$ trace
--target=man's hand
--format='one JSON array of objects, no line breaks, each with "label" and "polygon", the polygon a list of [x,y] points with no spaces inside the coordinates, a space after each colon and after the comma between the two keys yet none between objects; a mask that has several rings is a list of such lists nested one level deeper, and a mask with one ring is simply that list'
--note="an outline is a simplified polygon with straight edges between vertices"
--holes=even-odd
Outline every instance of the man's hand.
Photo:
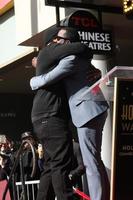
[{"label": "man's hand", "polygon": [[1,156],[0,158],[0,164],[1,168],[4,168],[5,167],[5,163],[3,158]]},{"label": "man's hand", "polygon": [[69,179],[72,180],[72,174],[69,174]]},{"label": "man's hand", "polygon": [[32,65],[35,69],[37,66],[37,57],[33,57],[32,61]]}]

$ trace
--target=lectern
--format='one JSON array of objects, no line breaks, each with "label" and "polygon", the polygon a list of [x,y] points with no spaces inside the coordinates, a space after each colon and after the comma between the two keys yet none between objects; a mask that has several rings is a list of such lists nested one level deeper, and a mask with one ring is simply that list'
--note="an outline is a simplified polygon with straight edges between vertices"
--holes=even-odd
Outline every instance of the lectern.
[{"label": "lectern", "polygon": [[103,93],[107,101],[108,101],[114,104],[110,109],[112,116],[112,120],[111,124],[112,128],[112,147],[111,152],[112,156],[111,163],[111,185],[110,200],[133,200],[133,67],[123,66],[117,66],[112,68],[108,73],[93,85],[89,88],[89,92],[93,92],[96,96],[100,89]]}]

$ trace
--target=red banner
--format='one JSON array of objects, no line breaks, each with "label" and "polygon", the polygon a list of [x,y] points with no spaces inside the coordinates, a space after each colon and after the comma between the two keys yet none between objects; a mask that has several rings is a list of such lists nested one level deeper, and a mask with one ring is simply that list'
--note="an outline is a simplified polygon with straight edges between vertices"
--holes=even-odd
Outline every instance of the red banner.
[{"label": "red banner", "polygon": [[[4,181],[0,181],[0,200],[2,200],[3,195],[7,182],[6,180],[2,180]],[[7,191],[9,192],[7,192],[5,200],[11,200],[9,190]]]}]

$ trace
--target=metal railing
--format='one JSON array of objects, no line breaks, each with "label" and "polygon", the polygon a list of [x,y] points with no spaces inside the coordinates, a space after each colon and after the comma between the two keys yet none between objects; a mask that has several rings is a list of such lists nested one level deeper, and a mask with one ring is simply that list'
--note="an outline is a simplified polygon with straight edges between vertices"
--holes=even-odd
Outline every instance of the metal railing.
[{"label": "metal railing", "polygon": [[[29,200],[35,200],[36,198],[37,193],[39,186],[40,181],[38,180],[33,180],[31,181],[25,181],[26,193],[26,199]],[[16,194],[17,200],[19,200],[23,198],[22,196],[23,196],[22,192],[23,194],[22,186],[22,182],[16,182]]]},{"label": "metal railing", "polygon": [[22,158],[22,154],[24,150],[24,146],[26,143],[29,144],[30,147],[32,152],[33,158],[33,162],[32,171],[30,176],[32,177],[30,178],[33,178],[36,170],[36,156],[35,149],[30,139],[26,138],[28,139],[24,139],[21,144],[17,152],[16,158],[14,163],[10,174],[9,177],[6,187],[3,194],[2,200],[5,200],[6,199],[6,195],[10,184],[12,181],[13,185],[13,199],[16,200],[16,192],[14,176],[15,171],[18,164],[18,162],[20,162],[20,166],[21,180],[22,180],[21,185],[22,183],[21,192],[21,197],[17,200],[27,200],[27,190],[25,185],[24,174]]}]

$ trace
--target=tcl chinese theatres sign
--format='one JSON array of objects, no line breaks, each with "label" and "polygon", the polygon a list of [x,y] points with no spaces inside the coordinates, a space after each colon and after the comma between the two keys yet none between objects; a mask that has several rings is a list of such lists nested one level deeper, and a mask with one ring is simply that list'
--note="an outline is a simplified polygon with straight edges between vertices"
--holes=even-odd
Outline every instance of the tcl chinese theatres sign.
[{"label": "tcl chinese theatres sign", "polygon": [[80,36],[81,42],[85,43],[96,53],[111,53],[112,51],[112,38],[111,31],[107,30],[103,30],[100,24],[96,18],[95,16],[94,16],[90,13],[86,11],[76,11],[70,16],[69,17],[68,21],[68,25],[77,29]]},{"label": "tcl chinese theatres sign", "polygon": [[14,3],[13,4],[13,0],[0,0],[0,16],[6,12],[13,7]]}]

